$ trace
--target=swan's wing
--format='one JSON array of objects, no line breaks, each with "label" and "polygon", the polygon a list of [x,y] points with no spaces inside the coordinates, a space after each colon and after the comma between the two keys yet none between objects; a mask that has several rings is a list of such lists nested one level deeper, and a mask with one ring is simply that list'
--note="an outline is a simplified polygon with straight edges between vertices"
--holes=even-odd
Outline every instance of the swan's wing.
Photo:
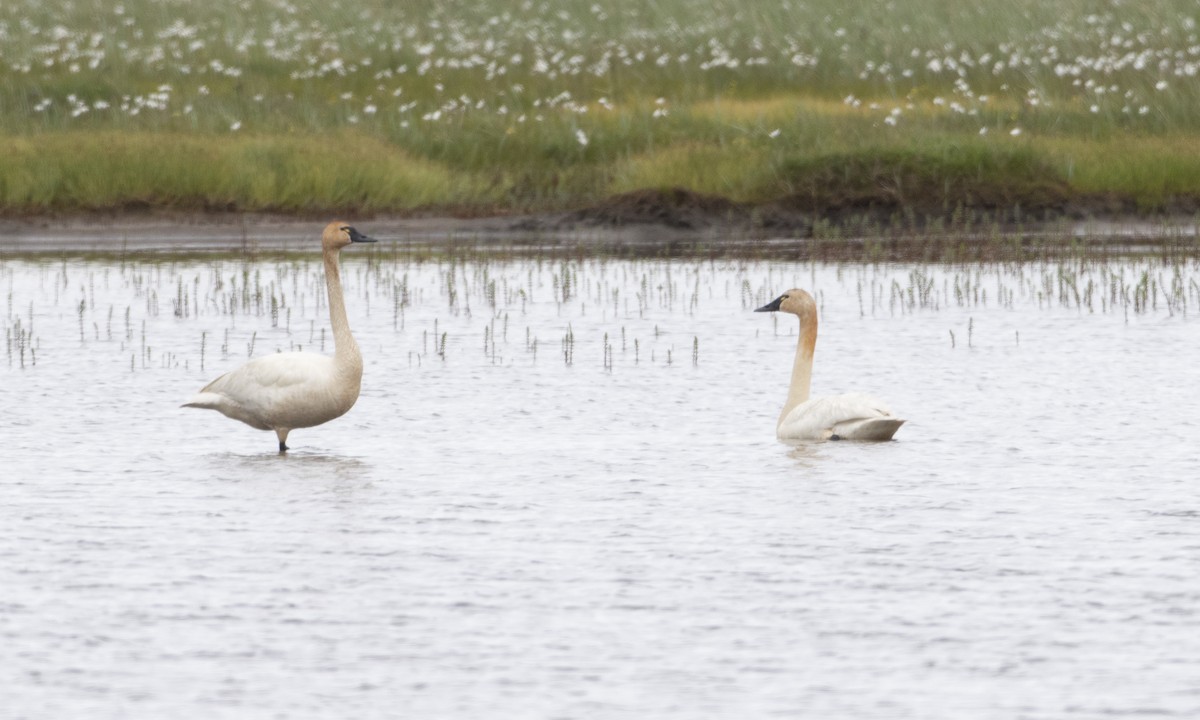
[{"label": "swan's wing", "polygon": [[316,379],[328,377],[332,371],[333,359],[328,356],[307,352],[288,352],[261,356],[246,363],[240,367],[221,376],[204,388],[201,392],[217,392],[226,394],[243,395],[247,393],[263,393],[286,392],[294,388],[312,382]]},{"label": "swan's wing", "polygon": [[261,429],[273,425],[273,417],[283,409],[302,402],[304,398],[327,391],[328,379],[334,375],[333,359],[328,356],[306,352],[290,352],[262,356],[254,359],[214,380],[188,401],[185,406],[211,408]]},{"label": "swan's wing", "polygon": [[787,439],[829,439],[834,438],[864,440],[887,440],[905,421],[896,417],[888,405],[878,398],[860,393],[850,393],[841,395],[813,398],[794,408],[778,425],[778,436]]}]

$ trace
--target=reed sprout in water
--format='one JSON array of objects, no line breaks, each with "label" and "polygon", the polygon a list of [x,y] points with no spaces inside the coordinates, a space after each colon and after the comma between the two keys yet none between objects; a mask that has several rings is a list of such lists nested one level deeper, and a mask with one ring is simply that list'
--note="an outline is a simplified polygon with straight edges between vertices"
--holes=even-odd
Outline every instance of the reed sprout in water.
[{"label": "reed sprout in water", "polygon": [[[565,257],[552,253],[490,254],[468,245],[446,255],[397,251],[344,260],[348,306],[370,367],[381,343],[395,348],[415,371],[479,364],[535,368],[541,345],[557,340],[563,367],[615,375],[680,366],[675,338],[690,338],[691,372],[719,372],[717,362],[700,363],[700,347],[723,348],[750,338],[794,335],[797,329],[773,316],[769,327],[748,313],[788,286],[809,286],[819,300],[822,313],[848,313],[859,322],[906,317],[945,317],[939,342],[974,350],[1000,343],[1013,348],[1030,342],[1015,330],[998,337],[994,313],[1015,311],[1106,317],[1125,324],[1151,317],[1187,319],[1200,301],[1200,261],[1176,249],[1137,255],[1078,252],[1025,261],[929,263],[837,263],[746,260]],[[318,258],[286,254],[248,258],[139,259],[126,254],[119,261],[0,257],[0,292],[4,293],[6,365],[10,371],[36,371],[51,362],[101,362],[105,356],[134,372],[208,373],[228,367],[241,346],[247,356],[296,348],[329,353],[328,308],[322,297],[323,268]],[[524,331],[508,333],[512,321],[520,322]]]}]

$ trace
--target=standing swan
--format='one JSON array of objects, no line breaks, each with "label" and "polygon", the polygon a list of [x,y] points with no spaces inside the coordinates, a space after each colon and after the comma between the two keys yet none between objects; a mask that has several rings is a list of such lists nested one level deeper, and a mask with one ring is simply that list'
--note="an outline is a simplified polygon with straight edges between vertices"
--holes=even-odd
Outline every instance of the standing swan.
[{"label": "standing swan", "polygon": [[291,429],[315,426],[341,416],[353,406],[359,396],[363,364],[359,348],[350,331],[345,308],[338,261],[339,251],[350,243],[376,242],[345,223],[334,222],[325,227],[322,237],[323,258],[335,352],[332,357],[310,352],[277,353],[256,358],[211,382],[182,406],[212,409],[259,430],[274,430],[278,437],[280,453],[287,450],[286,440]]},{"label": "standing swan", "polygon": [[754,312],[787,312],[800,317],[800,333],[788,397],[780,415],[776,433],[780,439],[814,440],[838,439],[880,441],[889,440],[905,421],[896,417],[883,401],[865,394],[853,393],[809,399],[818,321],[816,303],[810,294],[800,289],[792,289]]}]

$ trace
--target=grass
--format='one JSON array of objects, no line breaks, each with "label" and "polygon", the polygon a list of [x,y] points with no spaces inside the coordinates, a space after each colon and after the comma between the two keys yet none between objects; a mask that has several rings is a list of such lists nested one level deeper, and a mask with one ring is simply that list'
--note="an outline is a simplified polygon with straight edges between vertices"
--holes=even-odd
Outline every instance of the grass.
[{"label": "grass", "polygon": [[437,202],[484,201],[486,192],[440,165],[410,155],[388,143],[350,131],[338,131],[332,143],[312,143],[308,138],[246,135],[214,141],[208,137],[169,132],[76,131],[1,139],[0,150],[9,161],[0,172],[0,203],[25,212],[61,212],[75,210],[100,210],[132,206],[214,210],[241,209],[300,213],[331,208],[353,208],[364,211],[391,209],[409,210]]},{"label": "grass", "polygon": [[817,211],[846,204],[851,206],[872,202],[880,202],[898,207],[910,207],[924,212],[953,211],[957,203],[972,207],[999,208],[1060,202],[1067,189],[1044,155],[1027,145],[998,148],[976,140],[960,141],[948,140],[923,147],[882,147],[790,159],[783,164],[781,172],[792,193],[803,206]]},{"label": "grass", "polygon": [[148,207],[236,210],[484,213],[572,208],[643,188],[683,188],[752,204],[786,200],[808,210],[876,204],[933,212],[961,206],[1060,205],[1102,196],[1147,213],[1200,206],[1200,85],[1194,77],[1200,69],[1199,8],[1186,0],[1052,4],[1021,0],[970,7],[939,0],[884,5],[863,2],[751,3],[722,0],[700,9],[678,0],[603,5],[599,3],[329,2],[304,8],[279,0],[223,0],[201,4],[148,0],[55,4],[26,1],[0,6],[0,153],[0,212],[6,215]]},{"label": "grass", "polygon": [[1200,137],[1191,135],[1123,138],[1118,148],[1114,144],[1075,139],[1065,139],[1059,142],[1056,157],[1058,171],[1075,189],[1096,194],[1111,192],[1117,187],[1146,211],[1166,207],[1175,198],[1193,196],[1200,191]]}]

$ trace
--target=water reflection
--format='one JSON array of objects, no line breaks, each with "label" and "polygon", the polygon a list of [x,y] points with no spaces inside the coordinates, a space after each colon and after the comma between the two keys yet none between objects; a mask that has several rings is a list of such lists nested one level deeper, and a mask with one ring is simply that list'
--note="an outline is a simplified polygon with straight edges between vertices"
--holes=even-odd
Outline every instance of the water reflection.
[{"label": "water reflection", "polygon": [[279,453],[274,451],[252,454],[229,452],[212,453],[203,456],[212,472],[224,477],[260,480],[270,478],[305,480],[355,481],[370,477],[374,470],[374,464],[361,458],[308,450],[293,450],[286,453]]},{"label": "water reflection", "polygon": [[779,439],[780,443],[788,447],[787,456],[802,467],[813,467],[824,457],[823,448],[824,442],[815,441]]}]

